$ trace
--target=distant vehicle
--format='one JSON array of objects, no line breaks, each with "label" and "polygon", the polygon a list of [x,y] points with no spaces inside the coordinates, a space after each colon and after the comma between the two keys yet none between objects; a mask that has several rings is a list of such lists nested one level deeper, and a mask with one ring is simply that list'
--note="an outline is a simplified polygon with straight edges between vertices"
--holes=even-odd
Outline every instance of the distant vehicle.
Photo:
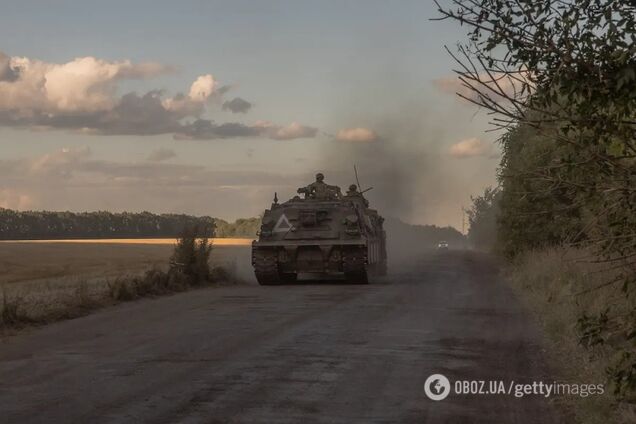
[{"label": "distant vehicle", "polygon": [[387,266],[386,237],[383,227],[383,219],[376,210],[369,208],[369,204],[363,193],[368,190],[358,191],[358,186],[352,184],[344,196],[339,187],[325,184],[323,174],[317,174],[315,182],[296,191],[304,197],[297,196],[279,205],[276,192],[271,207],[264,212],[258,239],[252,243],[252,262],[259,285],[267,285],[295,282],[299,273],[343,274],[347,282],[368,284],[368,274],[385,275]]},{"label": "distant vehicle", "polygon": [[440,250],[448,250],[449,248],[448,243],[445,241],[440,241],[437,246],[437,249]]}]

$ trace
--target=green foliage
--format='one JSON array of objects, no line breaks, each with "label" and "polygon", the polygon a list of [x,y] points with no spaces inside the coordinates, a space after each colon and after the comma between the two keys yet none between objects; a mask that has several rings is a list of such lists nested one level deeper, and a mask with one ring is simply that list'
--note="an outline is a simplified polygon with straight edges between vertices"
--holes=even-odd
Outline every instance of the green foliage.
[{"label": "green foliage", "polygon": [[151,238],[160,237],[171,238],[179,236],[186,228],[199,228],[202,234],[208,237],[242,237],[253,238],[260,227],[261,217],[242,218],[230,223],[224,220],[207,216],[198,217],[180,214],[166,214],[158,215],[147,212],[137,213],[113,213],[104,211],[85,213],[34,211],[16,211],[0,208],[0,240],[58,239],[81,238],[91,239],[108,238]]},{"label": "green foliage", "polygon": [[[576,150],[567,145],[555,145],[554,140],[526,124],[521,124],[504,135],[500,140],[503,152],[499,176],[501,189],[498,243],[498,249],[510,258],[524,250],[558,244],[571,235],[573,241],[580,241],[582,225],[580,208],[575,195],[568,185],[560,182],[561,174],[569,168],[558,164],[564,157],[579,163],[585,161]],[[572,168],[578,172],[579,168]]]},{"label": "green foliage", "polygon": [[618,357],[614,365],[608,369],[608,373],[611,377],[611,387],[614,394],[618,399],[634,402],[636,402],[636,378],[636,353],[633,351],[623,350],[618,353]]},{"label": "green foliage", "polygon": [[497,188],[490,187],[485,189],[484,194],[480,196],[472,197],[471,195],[472,207],[467,211],[469,222],[469,227],[468,238],[475,248],[487,250],[491,250],[495,247],[497,238],[497,220],[499,215],[501,191]]},{"label": "green foliage", "polygon": [[[550,360],[553,369],[558,372],[558,379],[565,381],[605,383],[605,395],[564,399],[559,404],[567,409],[572,406],[572,415],[567,422],[585,424],[633,423],[634,419],[627,405],[617,406],[613,394],[613,385],[610,379],[604,380],[607,370],[615,366],[616,350],[606,343],[612,343],[605,332],[607,325],[595,321],[594,317],[606,315],[607,305],[612,304],[622,296],[620,287],[604,286],[592,291],[588,288],[602,286],[607,276],[603,264],[579,260],[590,255],[589,249],[564,246],[525,251],[516,256],[505,269],[507,279],[526,309],[537,314],[537,322],[543,329],[543,335],[548,345],[552,345]],[[583,316],[591,319],[586,330],[589,338],[585,344],[580,339],[581,332],[573,331],[573,323],[581,322]]]},{"label": "green foliage", "polygon": [[104,211],[87,213],[33,211],[19,212],[0,208],[0,239],[7,240],[38,239],[93,238],[132,238],[155,237],[177,237],[185,228],[198,227],[206,236],[213,237],[215,226],[214,219],[210,217],[195,217],[187,215],[173,214],[156,215],[148,212],[136,213],[113,213]]},{"label": "green foliage", "polygon": [[589,348],[606,343],[606,336],[608,328],[608,313],[607,309],[596,316],[589,316],[584,312],[578,320],[577,325],[580,336],[580,343]]},{"label": "green foliage", "polygon": [[582,342],[589,345],[610,345],[619,359],[608,371],[618,399],[634,399],[636,395],[636,303],[636,100],[636,4],[629,0],[455,0],[453,8],[437,6],[444,17],[457,20],[470,28],[468,43],[460,48],[460,78],[472,95],[465,97],[494,113],[496,125],[507,130],[501,141],[504,154],[500,171],[501,200],[500,204],[499,237],[503,251],[511,257],[527,249],[564,243],[585,247],[593,252],[595,260],[604,264],[612,276],[603,285],[621,285],[623,296],[608,304],[603,312],[594,316],[583,315],[578,323]]},{"label": "green foliage", "polygon": [[173,253],[170,259],[170,266],[167,272],[156,269],[149,270],[142,276],[134,277],[130,279],[118,279],[109,284],[109,293],[111,298],[118,301],[127,301],[150,295],[158,295],[175,292],[182,291],[191,286],[203,285],[211,282],[212,276],[209,261],[212,250],[212,246],[207,237],[199,237],[200,233],[195,226],[183,230],[175,245]]},{"label": "green foliage", "polygon": [[212,250],[212,246],[207,237],[198,238],[199,231],[195,228],[185,229],[182,234],[178,239],[171,257],[171,261],[170,272],[178,272],[183,274],[189,278],[193,284],[208,281],[210,276],[209,258]]},{"label": "green foliage", "polygon": [[227,221],[220,219],[215,219],[216,227],[216,237],[227,238],[238,237],[255,238],[258,230],[260,229],[261,221],[261,217],[254,217],[252,218],[244,218],[238,219],[233,223],[228,223]]},{"label": "green foliage", "polygon": [[114,280],[108,284],[110,298],[116,301],[130,301],[149,296],[156,296],[183,291],[193,286],[198,286],[213,282],[209,272],[207,279],[197,279],[200,277],[187,274],[178,267],[172,266],[168,272],[154,269],[146,271],[143,275],[130,278],[122,278]]},{"label": "green foliage", "polygon": [[131,284],[127,280],[122,278],[117,279],[108,283],[109,290],[109,294],[112,299],[118,301],[128,301],[132,300],[136,298],[136,294],[133,289]]},{"label": "green foliage", "polygon": [[196,245],[195,260],[195,267],[193,273],[197,281],[208,281],[210,278],[210,267],[209,263],[210,255],[212,250],[212,246],[207,238],[203,238],[198,240]]},{"label": "green foliage", "polygon": [[396,218],[388,217],[385,222],[384,226],[387,233],[387,240],[391,251],[407,246],[419,246],[425,249],[435,247],[439,241],[446,241],[453,247],[463,245],[465,238],[459,231],[452,227],[440,227],[433,225],[414,225],[405,223]]},{"label": "green foliage", "polygon": [[0,312],[0,327],[8,327],[17,325],[23,322],[25,318],[21,312],[20,308],[21,304],[21,300],[16,297],[10,299],[5,290],[3,290],[2,299],[2,308]]}]

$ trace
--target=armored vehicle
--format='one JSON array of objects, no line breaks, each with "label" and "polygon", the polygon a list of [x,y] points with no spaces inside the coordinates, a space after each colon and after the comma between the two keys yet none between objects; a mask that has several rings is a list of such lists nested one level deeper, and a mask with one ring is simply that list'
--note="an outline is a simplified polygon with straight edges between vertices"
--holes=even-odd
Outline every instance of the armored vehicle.
[{"label": "armored vehicle", "polygon": [[270,285],[296,282],[299,273],[342,274],[349,283],[367,284],[369,274],[384,275],[387,267],[386,240],[382,217],[376,211],[370,208],[367,200],[356,185],[352,185],[344,196],[339,187],[325,184],[323,174],[316,174],[316,181],[308,186],[299,188],[298,195],[283,203],[279,203],[276,193],[271,207],[264,212],[258,239],[252,243],[252,262],[258,282],[262,285]]}]

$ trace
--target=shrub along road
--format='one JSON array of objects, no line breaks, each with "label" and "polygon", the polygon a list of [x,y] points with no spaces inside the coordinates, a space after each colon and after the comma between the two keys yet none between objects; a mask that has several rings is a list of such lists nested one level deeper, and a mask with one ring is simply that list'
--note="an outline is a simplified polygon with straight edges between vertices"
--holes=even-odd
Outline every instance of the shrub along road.
[{"label": "shrub along road", "polygon": [[495,266],[485,258],[474,253],[450,251],[427,256],[378,283],[369,285],[313,284],[265,287],[247,285],[196,290],[168,297],[123,304],[79,319],[57,323],[0,340],[0,409],[4,422],[229,422],[418,422],[561,422],[549,400],[539,397],[451,395],[438,403],[427,399],[422,388],[427,376],[440,372],[452,380],[553,381],[542,362],[537,332],[505,285],[498,279]]}]

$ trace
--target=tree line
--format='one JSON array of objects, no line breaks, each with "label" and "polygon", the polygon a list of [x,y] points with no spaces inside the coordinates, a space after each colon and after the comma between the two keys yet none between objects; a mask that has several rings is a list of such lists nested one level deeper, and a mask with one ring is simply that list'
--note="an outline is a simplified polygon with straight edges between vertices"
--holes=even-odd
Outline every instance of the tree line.
[{"label": "tree line", "polygon": [[453,248],[463,247],[465,242],[465,236],[456,229],[452,227],[440,227],[433,225],[416,225],[408,224],[396,218],[391,217],[387,217],[384,226],[386,230],[389,247],[389,251],[393,252],[397,251],[401,248],[410,248],[417,247],[416,251],[419,252],[426,249],[435,248],[440,241],[446,241]]},{"label": "tree line", "polygon": [[636,401],[636,214],[636,3],[627,0],[453,0],[450,6],[437,5],[443,19],[455,20],[468,29],[468,40],[455,51],[448,50],[457,63],[457,75],[463,87],[457,95],[489,111],[494,128],[501,130],[499,141],[503,154],[498,173],[499,185],[474,198],[469,214],[470,224],[469,238],[478,246],[491,247],[510,259],[530,250],[556,246],[576,247],[590,253],[590,261],[604,265],[605,282],[591,291],[614,287],[622,294],[608,302],[603,312],[581,316],[576,325],[583,345],[591,348],[601,346],[614,352],[615,361],[608,371],[614,394],[621,400]]},{"label": "tree line", "polygon": [[200,237],[254,237],[260,224],[260,218],[240,219],[233,223],[207,216],[193,216],[181,214],[154,214],[149,212],[133,213],[128,212],[114,213],[105,211],[76,213],[72,212],[30,211],[17,211],[0,208],[0,240],[68,239],[131,238],[171,238],[180,236],[186,229],[195,229]]},{"label": "tree line", "polygon": [[238,218],[233,224],[218,218],[215,219],[216,229],[216,237],[232,238],[233,237],[256,237],[257,232],[260,228],[261,222],[261,217],[254,217],[250,218]]}]

